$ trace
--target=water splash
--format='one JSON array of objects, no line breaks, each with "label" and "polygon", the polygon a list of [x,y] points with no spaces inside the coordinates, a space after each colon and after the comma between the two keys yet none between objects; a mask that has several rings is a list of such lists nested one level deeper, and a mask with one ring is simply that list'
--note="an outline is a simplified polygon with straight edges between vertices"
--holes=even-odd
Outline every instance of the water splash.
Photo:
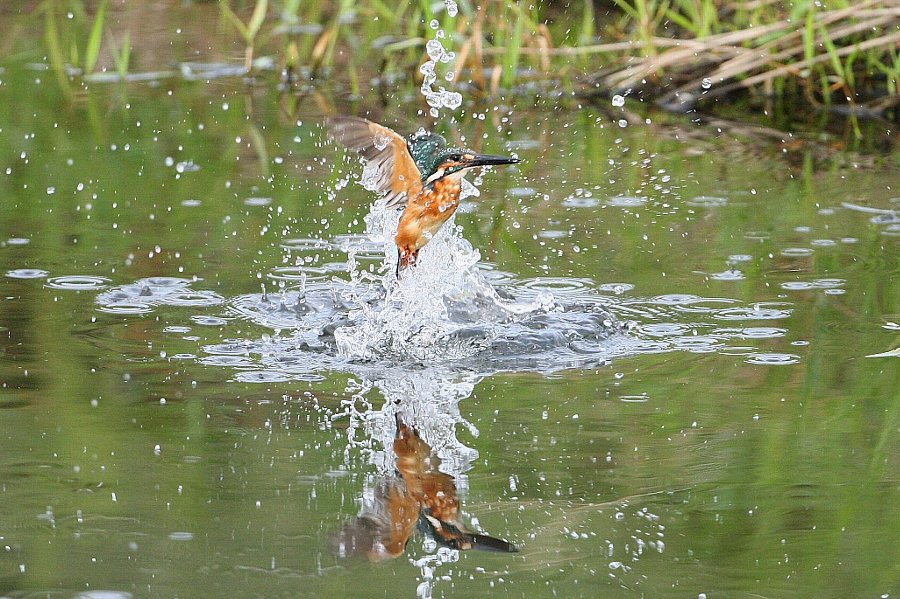
[{"label": "water splash", "polygon": [[[441,41],[446,35],[436,19],[431,22],[431,26],[435,31],[435,37],[426,43],[426,52],[430,58],[419,69],[423,76],[421,91],[430,107],[430,115],[435,118],[440,117],[440,108],[447,108],[453,111],[462,105],[462,94],[451,91],[442,86],[435,87],[438,77],[438,65],[449,63],[455,59],[455,53],[446,49]],[[458,6],[454,0],[445,0],[445,7],[449,16],[454,17],[458,14]],[[448,82],[453,80],[453,73],[451,70],[445,78]]]},{"label": "water splash", "polygon": [[[650,298],[633,296],[634,285],[626,282],[597,285],[593,280],[568,277],[521,278],[480,261],[481,256],[451,219],[422,250],[416,266],[396,275],[397,251],[394,240],[399,213],[377,201],[365,218],[365,234],[345,234],[329,239],[288,239],[280,243],[286,257],[267,274],[279,289],[227,298],[203,287],[200,279],[156,277],[101,291],[97,297],[98,311],[137,315],[167,308],[194,310],[184,321],[220,329],[232,322],[251,322],[270,331],[260,337],[238,338],[226,334],[202,346],[197,361],[233,369],[236,381],[257,382],[321,380],[323,372],[349,372],[375,381],[391,377],[391,373],[437,368],[486,376],[501,371],[550,373],[566,369],[597,368],[625,355],[679,351],[749,356],[754,364],[775,364],[774,360],[759,358],[760,349],[753,346],[774,331],[784,337],[786,329],[778,325],[794,312],[788,302],[762,302],[749,305],[734,299],[672,293]],[[814,286],[832,292],[844,283],[838,279],[820,279]]]},{"label": "water splash", "polygon": [[[522,302],[502,299],[477,268],[481,255],[462,235],[451,219],[421,252],[416,267],[403,271],[398,278],[394,274],[398,260],[393,238],[398,217],[397,212],[376,204],[366,219],[368,237],[371,242],[383,244],[385,258],[382,274],[376,275],[358,270],[352,250],[348,260],[352,283],[363,288],[361,294],[351,290],[350,298],[358,306],[348,314],[348,325],[335,330],[335,341],[338,353],[352,359],[371,360],[389,356],[428,363],[462,359],[488,348],[496,336],[498,325],[507,324],[526,314],[551,310],[556,307],[550,294],[541,294],[532,301]],[[375,303],[360,301],[360,297],[371,297],[374,288],[387,290],[382,301]],[[474,326],[479,327],[479,335],[459,335]]]}]

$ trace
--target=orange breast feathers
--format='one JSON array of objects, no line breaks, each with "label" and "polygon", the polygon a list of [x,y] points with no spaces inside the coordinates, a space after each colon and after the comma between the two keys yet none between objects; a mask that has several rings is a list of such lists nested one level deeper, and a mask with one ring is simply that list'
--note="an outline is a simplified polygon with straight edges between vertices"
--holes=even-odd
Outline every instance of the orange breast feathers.
[{"label": "orange breast feathers", "polygon": [[397,235],[395,240],[397,245],[402,251],[415,252],[427,244],[440,228],[454,213],[458,207],[461,187],[460,179],[451,175],[438,180],[429,188],[424,188],[413,200],[409,202],[399,222]]}]

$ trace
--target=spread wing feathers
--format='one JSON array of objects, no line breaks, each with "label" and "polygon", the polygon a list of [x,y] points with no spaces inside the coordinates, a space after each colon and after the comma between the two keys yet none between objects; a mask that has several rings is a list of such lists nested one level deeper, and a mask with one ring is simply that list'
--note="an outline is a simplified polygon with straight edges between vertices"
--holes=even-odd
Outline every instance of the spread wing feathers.
[{"label": "spread wing feathers", "polygon": [[421,189],[421,174],[409,152],[405,139],[391,129],[358,117],[333,117],[325,120],[332,138],[349,149],[357,152],[367,162],[364,185],[368,188],[384,195],[387,207],[405,207],[407,194],[411,197],[416,197]]}]

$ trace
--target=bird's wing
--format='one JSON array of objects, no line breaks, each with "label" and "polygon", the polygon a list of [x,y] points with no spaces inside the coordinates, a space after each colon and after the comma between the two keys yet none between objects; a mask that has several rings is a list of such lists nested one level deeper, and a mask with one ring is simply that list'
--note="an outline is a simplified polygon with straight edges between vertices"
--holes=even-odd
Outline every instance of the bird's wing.
[{"label": "bird's wing", "polygon": [[385,194],[387,207],[404,207],[408,197],[415,198],[421,189],[421,174],[410,154],[405,138],[388,128],[359,117],[332,117],[325,120],[332,139],[357,152],[367,163],[366,173],[363,182],[366,187],[381,194]]},{"label": "bird's wing", "polygon": [[378,482],[370,500],[364,499],[364,507],[358,516],[349,522],[332,538],[330,543],[333,553],[339,557],[367,556],[372,562],[379,562],[398,557],[404,552],[406,545],[416,528],[422,509],[421,503],[408,492],[402,480],[398,478],[385,478]]}]

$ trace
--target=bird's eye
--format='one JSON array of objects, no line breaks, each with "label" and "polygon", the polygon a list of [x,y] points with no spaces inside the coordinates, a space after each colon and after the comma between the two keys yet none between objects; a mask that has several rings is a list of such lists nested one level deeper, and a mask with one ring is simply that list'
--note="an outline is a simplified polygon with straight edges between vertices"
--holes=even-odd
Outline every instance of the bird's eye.
[{"label": "bird's eye", "polygon": [[451,154],[449,158],[453,161],[455,162],[459,162],[463,159],[461,154]]}]

